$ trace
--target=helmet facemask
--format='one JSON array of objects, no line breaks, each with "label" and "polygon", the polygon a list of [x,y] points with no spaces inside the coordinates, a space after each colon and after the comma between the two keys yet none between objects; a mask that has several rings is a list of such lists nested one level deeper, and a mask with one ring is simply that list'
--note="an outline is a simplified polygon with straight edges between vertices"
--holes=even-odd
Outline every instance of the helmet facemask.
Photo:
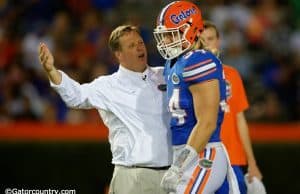
[{"label": "helmet facemask", "polygon": [[157,49],[164,59],[169,60],[177,57],[190,48],[191,44],[186,38],[186,34],[189,28],[190,28],[189,24],[185,24],[181,26],[176,28],[167,28],[163,26],[157,26],[154,30],[154,36],[157,43]]}]

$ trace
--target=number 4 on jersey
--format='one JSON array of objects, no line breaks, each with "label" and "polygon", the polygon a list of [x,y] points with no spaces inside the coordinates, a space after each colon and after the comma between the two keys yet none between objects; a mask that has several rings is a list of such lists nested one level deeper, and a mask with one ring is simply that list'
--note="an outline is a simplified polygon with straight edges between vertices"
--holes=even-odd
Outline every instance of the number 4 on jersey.
[{"label": "number 4 on jersey", "polygon": [[172,114],[172,117],[174,117],[178,119],[178,124],[181,125],[185,123],[185,116],[187,115],[185,110],[180,108],[179,102],[180,98],[180,91],[177,87],[176,89],[173,89],[173,92],[171,97],[169,101],[169,109]]}]

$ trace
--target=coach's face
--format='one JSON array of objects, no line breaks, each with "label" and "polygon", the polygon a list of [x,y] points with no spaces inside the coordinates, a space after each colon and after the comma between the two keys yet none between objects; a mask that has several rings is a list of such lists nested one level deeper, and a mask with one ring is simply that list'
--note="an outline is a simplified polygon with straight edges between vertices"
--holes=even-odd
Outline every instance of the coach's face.
[{"label": "coach's face", "polygon": [[120,50],[115,52],[116,56],[119,61],[121,65],[130,70],[138,72],[142,72],[146,69],[147,63],[147,51],[142,37],[136,32],[134,30],[123,35],[119,40],[120,46]]}]

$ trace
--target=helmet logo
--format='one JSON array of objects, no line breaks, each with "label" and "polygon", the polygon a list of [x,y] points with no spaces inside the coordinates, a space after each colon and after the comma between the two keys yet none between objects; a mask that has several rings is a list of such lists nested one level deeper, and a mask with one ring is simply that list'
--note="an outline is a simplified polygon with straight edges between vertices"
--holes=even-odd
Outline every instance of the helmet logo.
[{"label": "helmet logo", "polygon": [[171,20],[174,24],[179,24],[182,20],[186,19],[191,16],[191,15],[196,14],[196,10],[194,7],[186,10],[181,11],[177,16],[177,14],[173,14],[170,16]]}]

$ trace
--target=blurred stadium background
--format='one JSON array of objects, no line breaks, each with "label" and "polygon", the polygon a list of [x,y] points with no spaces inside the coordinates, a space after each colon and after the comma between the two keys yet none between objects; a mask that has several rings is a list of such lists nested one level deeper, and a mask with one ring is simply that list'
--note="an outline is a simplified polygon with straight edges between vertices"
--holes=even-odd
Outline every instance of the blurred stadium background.
[{"label": "blurred stadium background", "polygon": [[[39,42],[45,42],[54,53],[56,66],[66,72],[81,83],[92,81],[95,77],[115,72],[118,67],[107,46],[108,37],[112,29],[120,24],[131,23],[139,26],[148,49],[150,66],[160,66],[165,63],[156,50],[152,36],[152,32],[159,9],[170,1],[166,0],[13,0],[0,0],[0,170],[0,193],[4,192],[4,188],[58,189],[76,189],[77,193],[92,194],[104,194],[112,173],[111,157],[107,137],[107,132],[95,110],[69,110],[56,93],[49,87],[49,83],[38,62],[37,49]],[[231,65],[238,69],[242,76],[251,106],[246,115],[249,122],[257,161],[261,168],[268,193],[274,194],[291,193],[298,193],[300,189],[299,167],[300,159],[300,7],[300,0],[202,0],[195,2],[200,6],[204,17],[216,23],[221,32],[222,44],[222,59],[224,63]]]}]

